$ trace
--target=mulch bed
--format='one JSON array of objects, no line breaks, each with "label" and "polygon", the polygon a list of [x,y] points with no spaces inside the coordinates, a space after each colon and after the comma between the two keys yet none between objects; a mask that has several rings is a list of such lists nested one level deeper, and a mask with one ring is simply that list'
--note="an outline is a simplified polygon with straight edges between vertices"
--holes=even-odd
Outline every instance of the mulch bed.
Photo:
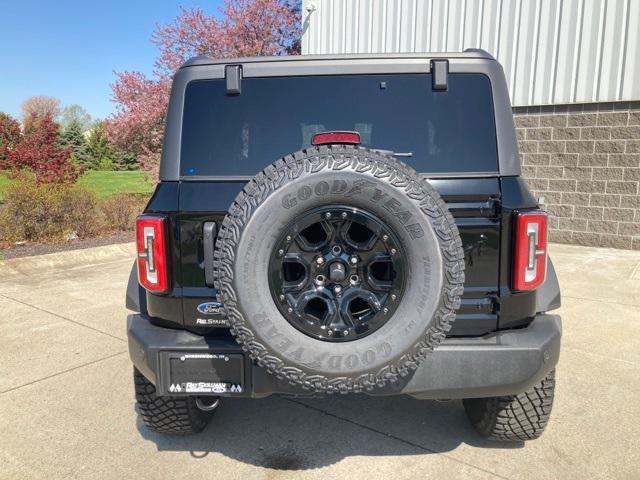
[{"label": "mulch bed", "polygon": [[131,230],[98,237],[90,238],[78,239],[58,244],[47,244],[31,243],[4,249],[0,249],[0,260],[39,255],[65,251],[83,249],[120,243],[126,243],[135,241],[135,231]]}]

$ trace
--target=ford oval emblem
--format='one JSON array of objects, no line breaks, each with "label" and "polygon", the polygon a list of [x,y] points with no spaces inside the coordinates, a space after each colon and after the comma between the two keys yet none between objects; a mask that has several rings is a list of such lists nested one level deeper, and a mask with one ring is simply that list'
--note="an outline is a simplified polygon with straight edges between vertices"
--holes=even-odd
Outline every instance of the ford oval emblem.
[{"label": "ford oval emblem", "polygon": [[208,302],[197,305],[197,309],[201,314],[219,314],[224,313],[224,306],[222,302]]}]

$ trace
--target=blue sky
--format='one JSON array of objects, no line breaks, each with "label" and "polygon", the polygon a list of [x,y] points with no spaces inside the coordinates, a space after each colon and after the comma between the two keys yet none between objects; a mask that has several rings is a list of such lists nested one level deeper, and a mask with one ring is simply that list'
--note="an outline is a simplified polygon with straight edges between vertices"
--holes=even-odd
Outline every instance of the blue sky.
[{"label": "blue sky", "polygon": [[78,104],[86,108],[92,116],[102,118],[113,112],[110,85],[114,80],[114,71],[135,70],[149,73],[158,51],[149,39],[157,23],[169,23],[179,12],[179,6],[189,7],[198,6],[209,12],[216,12],[223,0],[185,0],[180,2],[141,0],[80,1],[76,0],[0,0],[0,110],[19,117],[21,102],[31,95],[47,95],[59,98],[63,105]]}]

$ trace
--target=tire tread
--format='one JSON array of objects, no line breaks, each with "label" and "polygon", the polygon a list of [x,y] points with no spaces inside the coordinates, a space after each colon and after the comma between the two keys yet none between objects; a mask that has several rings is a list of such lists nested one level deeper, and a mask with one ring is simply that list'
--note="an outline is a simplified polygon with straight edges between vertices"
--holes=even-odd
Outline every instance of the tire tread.
[{"label": "tire tread", "polygon": [[553,371],[530,389],[517,395],[463,400],[464,407],[475,429],[485,438],[497,441],[524,441],[538,438],[543,432],[549,421],[553,403],[555,387],[555,371]]},{"label": "tire tread", "polygon": [[188,434],[200,432],[206,427],[213,412],[205,412],[197,408],[194,398],[188,397],[172,397],[156,395],[156,387],[135,368],[133,374],[136,399],[139,413],[146,427],[155,432],[173,434]]}]

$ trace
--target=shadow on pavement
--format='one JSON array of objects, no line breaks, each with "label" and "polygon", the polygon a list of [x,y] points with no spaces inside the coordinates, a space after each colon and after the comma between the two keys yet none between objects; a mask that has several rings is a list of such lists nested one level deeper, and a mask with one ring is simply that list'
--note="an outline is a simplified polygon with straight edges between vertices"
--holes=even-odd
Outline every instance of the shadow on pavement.
[{"label": "shadow on pavement", "polygon": [[160,435],[148,430],[138,417],[138,429],[144,438],[154,442],[159,450],[182,451],[189,452],[194,459],[202,459],[213,451],[248,464],[282,470],[300,470],[317,468],[330,465],[350,456],[396,456],[450,452],[462,443],[485,448],[522,448],[522,443],[505,444],[486,441],[478,436],[468,422],[460,401],[442,402],[416,400],[409,397],[372,397],[364,395],[350,395],[319,398],[287,398],[274,396],[264,399],[227,399],[223,401],[206,430],[200,434],[188,436],[174,436]]}]

